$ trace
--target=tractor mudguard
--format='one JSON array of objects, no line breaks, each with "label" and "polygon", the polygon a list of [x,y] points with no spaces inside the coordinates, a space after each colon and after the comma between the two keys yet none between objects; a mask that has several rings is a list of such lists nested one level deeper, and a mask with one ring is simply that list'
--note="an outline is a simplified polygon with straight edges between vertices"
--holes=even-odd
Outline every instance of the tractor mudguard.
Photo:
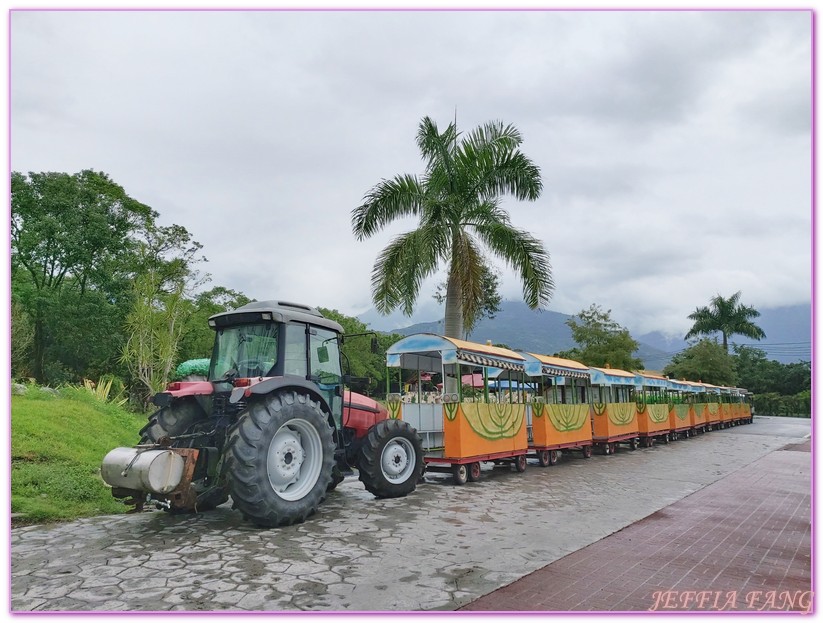
[{"label": "tractor mudguard", "polygon": [[315,400],[319,401],[327,413],[332,413],[331,409],[326,400],[317,390],[317,385],[301,377],[295,376],[284,376],[280,377],[269,378],[258,383],[245,387],[237,387],[232,390],[229,402],[233,404],[239,402],[243,397],[247,398],[256,394],[268,394],[276,390],[283,388],[294,388],[303,390]]},{"label": "tractor mudguard", "polygon": [[169,384],[169,389],[154,395],[151,399],[152,403],[161,408],[168,407],[176,399],[188,396],[202,396],[214,394],[214,388],[212,383],[207,381],[195,381],[193,382],[177,382]]}]

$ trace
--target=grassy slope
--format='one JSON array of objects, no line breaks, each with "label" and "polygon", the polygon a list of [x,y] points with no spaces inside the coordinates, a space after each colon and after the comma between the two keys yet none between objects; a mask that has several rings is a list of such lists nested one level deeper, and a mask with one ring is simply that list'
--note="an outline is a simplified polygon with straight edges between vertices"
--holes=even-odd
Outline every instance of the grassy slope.
[{"label": "grassy slope", "polygon": [[12,458],[11,473],[12,513],[22,513],[23,517],[15,517],[14,525],[73,519],[85,516],[123,512],[126,507],[114,500],[99,475],[99,468],[105,454],[114,447],[134,445],[138,439],[138,431],[146,421],[145,417],[129,413],[112,405],[99,402],[81,389],[71,390],[68,397],[56,397],[31,388],[26,396],[12,396],[11,454]]}]

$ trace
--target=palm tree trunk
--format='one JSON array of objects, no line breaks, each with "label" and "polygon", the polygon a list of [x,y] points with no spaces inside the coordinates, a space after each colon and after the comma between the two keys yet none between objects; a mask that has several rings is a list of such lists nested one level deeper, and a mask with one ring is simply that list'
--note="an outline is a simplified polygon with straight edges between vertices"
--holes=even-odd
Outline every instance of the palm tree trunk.
[{"label": "palm tree trunk", "polygon": [[728,337],[726,331],[722,332],[723,340],[723,346],[726,353],[728,354]]},{"label": "palm tree trunk", "polygon": [[[444,334],[448,337],[462,339],[463,324],[462,307],[462,292],[460,287],[460,283],[453,270],[450,273],[447,284]],[[444,391],[449,394],[458,393],[458,382],[461,380],[447,376],[444,380]]]},{"label": "palm tree trunk", "polygon": [[450,273],[447,284],[445,316],[445,327],[444,332],[445,336],[462,339],[463,333],[462,294],[459,281],[453,270]]}]

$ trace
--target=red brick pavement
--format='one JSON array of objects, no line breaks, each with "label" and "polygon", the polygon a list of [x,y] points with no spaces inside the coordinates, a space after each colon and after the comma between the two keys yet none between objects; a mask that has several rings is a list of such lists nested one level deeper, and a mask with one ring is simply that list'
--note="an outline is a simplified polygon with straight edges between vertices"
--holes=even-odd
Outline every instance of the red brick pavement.
[{"label": "red brick pavement", "polygon": [[689,496],[597,542],[544,567],[459,609],[471,611],[557,611],[792,610],[812,610],[811,527],[811,441],[784,447]]}]

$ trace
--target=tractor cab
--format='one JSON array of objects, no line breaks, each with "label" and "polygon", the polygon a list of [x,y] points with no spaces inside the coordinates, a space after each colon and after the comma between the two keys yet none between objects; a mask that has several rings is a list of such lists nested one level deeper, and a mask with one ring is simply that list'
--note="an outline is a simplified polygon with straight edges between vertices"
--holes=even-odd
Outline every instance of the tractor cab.
[{"label": "tractor cab", "polygon": [[278,377],[298,378],[314,385],[330,409],[337,429],[341,428],[343,421],[343,393],[339,338],[344,329],[337,323],[324,317],[313,307],[278,301],[253,302],[236,310],[215,315],[209,319],[209,324],[216,332],[208,379],[214,385],[215,393],[231,392],[235,388],[247,387],[246,394],[259,393],[254,389],[257,385]]}]

